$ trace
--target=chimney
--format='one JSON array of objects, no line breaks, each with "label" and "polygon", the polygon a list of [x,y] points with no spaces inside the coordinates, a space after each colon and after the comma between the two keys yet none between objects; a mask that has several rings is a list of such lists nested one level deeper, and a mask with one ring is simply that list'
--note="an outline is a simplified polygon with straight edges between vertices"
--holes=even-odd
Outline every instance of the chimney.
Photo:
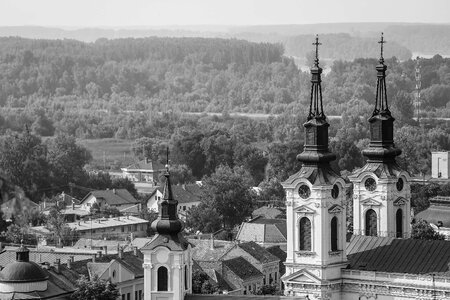
[{"label": "chimney", "polygon": [[136,257],[138,256],[138,247],[136,246],[133,247],[133,252]]},{"label": "chimney", "polygon": [[215,234],[211,233],[210,238],[210,248],[213,249],[214,249],[214,235]]},{"label": "chimney", "polygon": [[103,249],[105,256],[108,254],[107,250],[107,246],[103,246]]},{"label": "chimney", "polygon": [[67,259],[67,268],[70,269],[72,268],[71,264],[72,264],[71,258]]},{"label": "chimney", "polygon": [[60,259],[56,259],[54,264],[54,268],[57,273],[61,272],[60,271]]},{"label": "chimney", "polygon": [[119,247],[118,251],[119,249],[118,256],[121,260],[123,257],[123,248],[119,246]]},{"label": "chimney", "polygon": [[75,210],[75,203],[72,199],[72,210]]},{"label": "chimney", "polygon": [[92,257],[92,262],[95,263],[96,261],[96,254],[93,254]]}]

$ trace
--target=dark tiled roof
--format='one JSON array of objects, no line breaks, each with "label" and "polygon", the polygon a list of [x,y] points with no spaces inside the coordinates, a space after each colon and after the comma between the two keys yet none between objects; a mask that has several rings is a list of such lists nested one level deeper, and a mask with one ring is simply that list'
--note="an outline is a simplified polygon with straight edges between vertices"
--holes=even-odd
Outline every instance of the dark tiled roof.
[{"label": "dark tiled roof", "polygon": [[261,216],[264,218],[270,219],[274,219],[278,216],[282,214],[282,212],[280,209],[273,207],[263,206],[253,211],[252,216],[256,217],[257,216]]},{"label": "dark tiled roof", "polygon": [[260,224],[272,224],[270,225],[277,224],[285,224],[286,222],[286,220],[284,219],[270,219],[258,217],[259,218],[255,218],[249,221],[249,223]]},{"label": "dark tiled roof", "polygon": [[93,191],[89,193],[83,198],[82,203],[91,195],[95,196],[97,198],[103,198],[109,205],[132,204],[137,204],[140,202],[134,198],[126,189],[113,189],[111,190],[99,190]]},{"label": "dark tiled roof", "polygon": [[285,267],[284,263],[285,263],[287,257],[287,253],[278,246],[272,246],[265,249],[267,250],[267,251],[274,255],[280,260],[279,267],[280,275],[284,275],[285,271]]},{"label": "dark tiled roof", "polygon": [[258,276],[264,277],[263,276],[263,274],[251,264],[248,261],[241,257],[231,259],[223,261],[223,265],[227,267],[237,276],[243,280]]},{"label": "dark tiled roof", "polygon": [[193,245],[192,252],[192,256],[194,260],[201,261],[217,261],[230,249],[235,246],[235,242],[224,241],[218,240],[214,240],[214,247],[211,247],[211,240],[205,240],[189,239],[189,244]]},{"label": "dark tiled roof", "polygon": [[450,208],[449,206],[432,204],[429,208],[417,214],[414,218],[417,220],[421,219],[433,224],[437,225],[439,221],[441,221],[443,225],[443,227],[450,227]]},{"label": "dark tiled roof", "polygon": [[262,296],[254,295],[202,295],[196,295],[198,294],[192,295],[189,294],[185,296],[184,300],[242,300],[240,299],[249,300],[294,300],[292,299],[299,300],[304,300],[307,298],[303,297],[297,296],[295,298],[286,296],[272,296],[266,295]]},{"label": "dark tiled roof", "polygon": [[[200,197],[202,189],[198,184],[189,184],[185,185],[172,185],[172,191],[174,199],[178,201],[180,203],[178,204],[185,203],[189,203],[196,202],[200,201]],[[157,189],[162,195],[164,187],[158,187]],[[151,198],[156,191],[156,190],[150,195]]]},{"label": "dark tiled roof", "polygon": [[349,262],[348,268],[352,269],[384,272],[417,274],[438,273],[444,276],[450,276],[449,268],[450,258],[450,241],[434,240],[399,239],[386,237],[353,236],[347,248],[347,255]]},{"label": "dark tiled roof", "polygon": [[303,166],[300,171],[290,176],[285,182],[287,184],[292,184],[296,179],[300,178],[304,178],[308,179],[311,184],[315,185],[327,184],[331,185],[335,183],[339,176],[331,167],[320,167],[320,168],[309,166]]},{"label": "dark tiled roof", "polygon": [[238,246],[257,260],[261,263],[267,263],[276,261],[280,260],[276,256],[267,251],[266,249],[251,241],[251,242],[240,243]]}]

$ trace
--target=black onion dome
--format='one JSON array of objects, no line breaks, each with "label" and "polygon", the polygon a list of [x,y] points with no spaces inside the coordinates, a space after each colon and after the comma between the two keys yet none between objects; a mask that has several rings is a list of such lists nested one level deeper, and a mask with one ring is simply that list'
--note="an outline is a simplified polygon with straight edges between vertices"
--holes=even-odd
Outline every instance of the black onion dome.
[{"label": "black onion dome", "polygon": [[42,268],[38,264],[29,261],[29,249],[28,249],[22,245],[16,250],[16,261],[7,265],[0,273],[0,282],[34,282],[47,280],[48,276]]}]

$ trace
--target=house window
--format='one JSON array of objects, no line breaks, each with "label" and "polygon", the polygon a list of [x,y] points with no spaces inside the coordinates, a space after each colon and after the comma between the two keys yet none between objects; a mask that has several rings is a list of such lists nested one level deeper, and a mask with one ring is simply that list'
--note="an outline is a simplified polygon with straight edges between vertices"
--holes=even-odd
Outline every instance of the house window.
[{"label": "house window", "polygon": [[266,277],[263,277],[263,285],[266,285]]},{"label": "house window", "polygon": [[186,206],[183,206],[183,211],[185,211],[186,210]]},{"label": "house window", "polygon": [[274,275],[275,283],[277,280],[277,272],[275,272]]},{"label": "house window", "polygon": [[125,226],[123,226],[122,225],[121,230],[122,233],[125,232]]},{"label": "house window", "polygon": [[369,209],[366,213],[365,223],[366,227],[365,234],[367,236],[377,236],[377,215],[375,211],[371,209]]},{"label": "house window", "polygon": [[142,298],[143,295],[142,290],[139,290],[139,300],[142,300],[143,296]]},{"label": "house window", "polygon": [[131,300],[131,294],[129,293],[127,293],[127,300]]},{"label": "house window", "polygon": [[402,209],[398,209],[396,215],[396,237],[399,238],[403,237],[403,216]]},{"label": "house window", "polygon": [[338,221],[336,216],[332,218],[331,223],[331,251],[337,251],[338,249]]},{"label": "house window", "polygon": [[134,231],[137,231],[138,229],[138,225],[134,225]]},{"label": "house window", "polygon": [[137,300],[138,300],[138,291],[135,291],[135,295],[134,299]]},{"label": "house window", "polygon": [[311,251],[311,224],[310,220],[306,217],[302,217],[300,221],[299,243],[299,250],[304,251]]},{"label": "house window", "polygon": [[127,295],[123,294],[121,296],[122,300],[125,300],[125,296]]},{"label": "house window", "polygon": [[272,284],[273,281],[272,274],[269,274],[269,284]]},{"label": "house window", "polygon": [[158,268],[157,275],[157,290],[160,291],[167,291],[168,289],[168,271],[166,267],[162,266]]}]

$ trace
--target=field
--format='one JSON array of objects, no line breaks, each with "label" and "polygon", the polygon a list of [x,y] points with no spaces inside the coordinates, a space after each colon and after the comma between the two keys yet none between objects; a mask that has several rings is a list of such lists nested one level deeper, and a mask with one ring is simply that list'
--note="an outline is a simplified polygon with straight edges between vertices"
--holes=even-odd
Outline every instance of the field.
[{"label": "field", "polygon": [[129,165],[135,161],[131,149],[132,142],[134,141],[111,138],[104,139],[78,139],[77,143],[83,146],[89,150],[93,157],[91,164],[92,168],[115,171],[119,171],[120,167],[124,167]]}]

